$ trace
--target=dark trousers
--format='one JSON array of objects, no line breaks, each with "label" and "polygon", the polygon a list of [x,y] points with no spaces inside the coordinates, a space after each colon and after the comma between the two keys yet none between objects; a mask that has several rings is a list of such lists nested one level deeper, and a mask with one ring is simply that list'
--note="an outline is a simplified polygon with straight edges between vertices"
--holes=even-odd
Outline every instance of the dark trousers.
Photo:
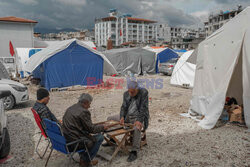
[{"label": "dark trousers", "polygon": [[[97,153],[104,139],[103,135],[102,134],[98,134],[93,136],[94,137],[96,142],[93,145],[89,150],[88,148],[89,154],[88,156],[87,152],[85,152],[79,153],[80,158],[85,161],[87,162],[91,162],[90,161],[93,160]],[[90,155],[91,160],[89,158]]]},{"label": "dark trousers", "polygon": [[[136,152],[140,151],[141,135],[141,130],[137,129],[138,128],[134,127],[133,138],[133,142],[132,151],[138,151]],[[106,119],[108,120],[120,121],[120,115],[113,115],[115,116],[111,116]],[[126,123],[131,123],[133,124],[136,120],[125,120]]]}]

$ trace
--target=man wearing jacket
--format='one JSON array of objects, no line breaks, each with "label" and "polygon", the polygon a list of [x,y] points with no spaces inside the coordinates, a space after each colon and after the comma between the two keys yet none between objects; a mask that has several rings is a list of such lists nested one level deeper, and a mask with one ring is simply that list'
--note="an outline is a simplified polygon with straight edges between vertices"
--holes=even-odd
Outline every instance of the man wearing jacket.
[{"label": "man wearing jacket", "polygon": [[[96,155],[102,142],[103,142],[104,138],[101,134],[97,134],[103,131],[108,128],[101,125],[95,125],[92,123],[90,110],[88,110],[93,99],[91,95],[84,93],[80,96],[80,97],[78,102],[67,109],[66,112],[63,117],[63,122],[62,129],[65,137],[68,143],[76,140],[83,139],[84,139],[85,143],[80,143],[78,147],[78,149],[83,149],[87,147],[89,151],[89,156],[86,152],[82,153],[78,153],[80,154],[80,165],[84,167],[86,167],[90,165],[90,163],[95,166],[98,162],[99,161],[93,159]],[[71,150],[75,148],[72,146]],[[97,135],[92,135],[92,134],[96,134]]]},{"label": "man wearing jacket", "polygon": [[129,81],[127,85],[128,85],[128,91],[125,92],[123,96],[123,101],[120,112],[120,115],[112,116],[107,119],[109,120],[113,120],[120,121],[121,124],[127,123],[131,123],[134,124],[133,143],[132,151],[131,151],[127,160],[129,162],[131,162],[137,159],[137,154],[140,149],[141,137],[141,132],[142,128],[147,129],[148,125],[149,116],[148,103],[148,91],[144,88],[139,88],[138,83],[134,81]]},{"label": "man wearing jacket", "polygon": [[47,106],[47,103],[48,105],[50,99],[49,94],[49,93],[46,89],[42,88],[41,88],[37,90],[37,100],[33,107],[33,108],[38,114],[42,121],[45,118],[50,120],[59,123],[59,121],[57,119]]}]

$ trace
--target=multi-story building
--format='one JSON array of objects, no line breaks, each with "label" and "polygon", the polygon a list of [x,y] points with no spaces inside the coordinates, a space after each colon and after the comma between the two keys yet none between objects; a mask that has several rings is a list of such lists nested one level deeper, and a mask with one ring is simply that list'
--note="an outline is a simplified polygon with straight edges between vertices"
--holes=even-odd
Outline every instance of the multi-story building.
[{"label": "multi-story building", "polygon": [[97,46],[107,46],[107,42],[109,38],[110,40],[111,38],[113,46],[117,47],[125,43],[132,42],[138,44],[147,43],[149,44],[155,42],[157,39],[157,28],[156,21],[149,20],[145,19],[135,18],[128,14],[120,16],[117,13],[117,9],[112,9],[114,10],[110,10],[109,17],[107,17],[95,20],[95,42]]},{"label": "multi-story building", "polygon": [[205,29],[206,37],[210,35],[217,30],[223,26],[223,25],[234,17],[242,11],[242,7],[240,4],[237,9],[230,11],[220,11],[220,13],[216,14],[210,14],[208,18],[208,19],[209,20],[204,23],[205,25]]},{"label": "multi-story building", "polygon": [[168,24],[159,24],[157,28],[158,35],[157,33],[158,42],[170,42],[171,40],[171,27],[168,26]]},{"label": "multi-story building", "polygon": [[[172,48],[179,49],[195,49],[198,45],[199,43],[205,39],[205,31],[202,29],[195,30],[191,29],[181,28],[171,28],[173,33],[173,36],[171,36],[171,41],[170,46],[171,44]],[[178,31],[175,31],[176,30]]]}]

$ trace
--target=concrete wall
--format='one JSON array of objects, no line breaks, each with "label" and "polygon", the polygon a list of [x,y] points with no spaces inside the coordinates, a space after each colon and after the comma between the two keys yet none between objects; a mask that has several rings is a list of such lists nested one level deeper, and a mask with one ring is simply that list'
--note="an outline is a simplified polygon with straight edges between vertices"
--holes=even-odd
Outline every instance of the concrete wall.
[{"label": "concrete wall", "polygon": [[18,23],[4,22],[0,22],[0,57],[11,57],[9,50],[9,41],[11,41],[13,45],[14,48],[33,48],[34,46],[33,35],[34,31],[33,30],[34,24],[28,23]]}]

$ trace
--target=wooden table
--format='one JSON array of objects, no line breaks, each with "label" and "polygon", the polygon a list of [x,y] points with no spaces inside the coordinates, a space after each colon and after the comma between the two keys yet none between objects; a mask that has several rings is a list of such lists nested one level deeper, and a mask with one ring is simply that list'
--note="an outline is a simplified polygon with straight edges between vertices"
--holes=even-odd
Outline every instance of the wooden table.
[{"label": "wooden table", "polygon": [[[111,162],[115,157],[119,151],[128,152],[128,150],[126,146],[126,142],[129,138],[131,134],[132,131],[134,131],[133,126],[133,125],[128,124],[124,126],[124,127],[118,124],[114,123],[116,125],[109,127],[115,129],[113,130],[109,130],[109,129],[105,132],[104,133],[104,137],[105,141],[111,145],[111,146],[115,146],[115,150],[112,155],[110,155],[101,151],[98,152],[98,155]],[[111,140],[112,138],[114,142],[115,140],[115,143],[111,142]],[[102,123],[98,123],[98,124],[102,124],[107,122],[103,122]],[[117,137],[122,136],[122,138],[120,139]],[[120,126],[120,128],[118,127]],[[115,128],[116,127],[118,128]],[[127,128],[124,128],[125,127]]]}]

